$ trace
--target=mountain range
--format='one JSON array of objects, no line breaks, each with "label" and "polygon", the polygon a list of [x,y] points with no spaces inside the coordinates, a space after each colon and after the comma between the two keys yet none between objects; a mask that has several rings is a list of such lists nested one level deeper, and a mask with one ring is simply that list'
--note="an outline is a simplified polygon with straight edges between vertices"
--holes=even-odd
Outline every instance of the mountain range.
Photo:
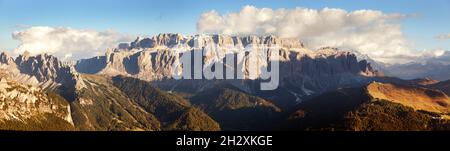
[{"label": "mountain range", "polygon": [[[142,130],[150,131],[169,130],[204,131],[233,130],[416,130],[450,130],[448,120],[450,112],[449,81],[438,81],[429,78],[406,80],[386,75],[372,66],[373,61],[361,58],[359,54],[328,47],[312,50],[307,49],[302,42],[296,39],[280,38],[273,36],[249,36],[203,35],[186,36],[179,34],[160,34],[149,38],[137,38],[134,42],[119,44],[118,48],[106,50],[105,55],[79,60],[75,63],[66,63],[51,55],[43,54],[32,56],[26,53],[14,58],[6,52],[0,54],[1,81],[0,86],[0,128],[10,130]],[[201,51],[205,54],[201,63],[203,68],[220,61],[224,69],[230,68],[240,70],[247,76],[252,71],[261,74],[261,69],[269,64],[270,56],[261,57],[258,51],[251,51],[241,60],[235,62],[240,68],[221,62],[225,56],[236,55],[232,48],[244,48],[250,46],[279,46],[279,87],[274,90],[260,90],[260,82],[264,80],[248,76],[242,79],[225,80],[221,79],[174,79],[173,74],[182,54],[188,52]],[[218,46],[218,51],[195,50],[196,45],[204,46],[210,44]],[[257,66],[247,66],[251,57],[257,57]],[[391,70],[396,71],[404,68],[397,66]]]}]

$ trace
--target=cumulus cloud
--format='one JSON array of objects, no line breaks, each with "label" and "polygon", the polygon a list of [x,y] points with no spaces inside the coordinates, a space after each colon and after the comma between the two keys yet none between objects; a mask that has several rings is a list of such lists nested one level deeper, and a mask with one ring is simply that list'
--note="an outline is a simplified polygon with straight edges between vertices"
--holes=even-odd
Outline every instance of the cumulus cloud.
[{"label": "cumulus cloud", "polygon": [[97,55],[100,55],[104,53],[106,48],[116,47],[119,42],[126,41],[130,41],[131,37],[109,30],[98,32],[100,31],[81,29],[75,29],[67,27],[57,27],[35,26],[23,30],[14,32],[11,36],[20,42],[20,44],[13,52],[17,54],[21,54],[26,51],[33,55],[37,54],[46,53],[54,55],[60,58],[72,58],[76,59],[85,58]]},{"label": "cumulus cloud", "polygon": [[215,33],[235,35],[275,35],[280,37],[293,38],[298,38],[304,41],[307,47],[313,49],[328,46],[355,50],[368,55],[375,60],[388,63],[400,63],[409,61],[414,58],[420,55],[411,49],[411,45],[404,36],[399,21],[407,16],[402,14],[388,14],[375,10],[357,10],[349,12],[343,9],[331,8],[325,8],[318,10],[305,8],[283,9],[257,8],[250,6],[245,6],[238,12],[233,12],[225,14],[220,14],[214,10],[203,13],[197,23],[197,30],[201,33]]},{"label": "cumulus cloud", "polygon": [[446,34],[444,34],[436,36],[435,39],[439,39],[442,40],[446,39],[450,39],[450,33]]}]

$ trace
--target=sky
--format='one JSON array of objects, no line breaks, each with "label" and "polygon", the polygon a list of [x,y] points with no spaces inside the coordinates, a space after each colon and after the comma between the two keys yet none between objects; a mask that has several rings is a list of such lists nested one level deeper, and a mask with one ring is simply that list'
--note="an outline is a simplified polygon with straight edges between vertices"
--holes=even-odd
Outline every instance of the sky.
[{"label": "sky", "polygon": [[[347,11],[348,15],[357,10],[375,10],[387,15],[394,14],[399,14],[403,15],[402,19],[394,20],[394,25],[398,25],[401,34],[411,49],[419,51],[430,50],[450,50],[450,41],[447,35],[450,33],[450,0],[435,0],[431,1],[419,0],[369,0],[365,1],[355,0],[330,1],[310,0],[252,0],[248,1],[240,0],[167,0],[162,1],[138,0],[43,0],[36,1],[31,0],[0,0],[0,49],[14,50],[25,41],[29,41],[28,33],[35,31],[41,32],[42,28],[20,33],[13,33],[27,30],[33,27],[51,27],[46,31],[52,31],[59,27],[58,31],[69,29],[79,33],[100,35],[104,36],[93,40],[104,39],[112,41],[111,36],[121,40],[129,40],[138,35],[147,36],[168,32],[173,33],[180,33],[188,35],[195,34],[200,31],[210,31],[223,32],[223,30],[203,30],[197,26],[203,15],[214,10],[218,14],[217,18],[230,22],[231,18],[225,18],[226,14],[240,13],[247,6],[251,6],[256,11],[266,8],[273,10],[285,9],[292,10],[299,8],[306,8],[320,11],[325,8],[335,8]],[[102,44],[91,48],[102,48]],[[383,21],[390,22],[392,19],[383,19]],[[68,40],[62,40],[61,43],[68,43]],[[49,35],[48,39],[55,39]],[[32,46],[37,45],[33,42]],[[391,25],[390,23],[383,24]]]}]

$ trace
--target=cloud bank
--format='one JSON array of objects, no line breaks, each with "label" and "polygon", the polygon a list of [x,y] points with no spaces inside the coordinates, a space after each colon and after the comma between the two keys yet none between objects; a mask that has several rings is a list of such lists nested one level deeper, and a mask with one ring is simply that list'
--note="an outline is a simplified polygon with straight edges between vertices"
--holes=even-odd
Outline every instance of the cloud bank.
[{"label": "cloud bank", "polygon": [[126,41],[131,41],[131,37],[120,34],[111,30],[103,31],[88,30],[82,29],[74,29],[67,27],[57,27],[35,26],[23,30],[14,32],[12,35],[13,39],[20,41],[20,45],[14,50],[14,54],[21,54],[26,51],[30,52],[30,54],[34,55],[42,53],[46,53],[54,55],[62,59],[67,58],[79,59],[93,56],[103,54],[106,48],[116,47],[119,42]]},{"label": "cloud bank", "polygon": [[199,33],[214,33],[236,35],[249,35],[253,34],[262,35],[275,35],[280,37],[293,38],[298,38],[304,41],[307,47],[313,49],[328,46],[355,50],[368,55],[375,60],[387,63],[401,63],[410,61],[413,58],[419,57],[420,54],[410,49],[411,45],[403,35],[399,21],[407,16],[400,14],[387,14],[380,11],[372,10],[358,10],[349,12],[342,9],[330,8],[326,8],[318,10],[305,8],[285,9],[256,8],[252,6],[245,6],[238,12],[233,12],[225,14],[220,14],[214,10],[209,12],[203,13],[197,23],[197,29]]}]

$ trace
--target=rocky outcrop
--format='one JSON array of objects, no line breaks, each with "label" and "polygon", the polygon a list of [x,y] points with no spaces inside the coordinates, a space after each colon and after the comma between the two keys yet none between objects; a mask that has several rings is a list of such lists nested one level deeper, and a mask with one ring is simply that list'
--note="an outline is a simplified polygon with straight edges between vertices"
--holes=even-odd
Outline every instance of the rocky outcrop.
[{"label": "rocky outcrop", "polygon": [[4,51],[0,54],[0,63],[3,64],[8,65],[12,65],[14,64],[14,60],[8,52]]},{"label": "rocky outcrop", "polygon": [[[35,56],[31,56],[27,53],[20,55],[15,59],[6,52],[0,54],[1,83],[0,81],[0,113],[1,119],[8,122],[17,121],[12,124],[18,125],[22,122],[43,123],[47,123],[58,122],[64,126],[60,127],[54,127],[58,129],[67,126],[62,120],[69,123],[73,129],[73,126],[69,104],[64,98],[53,92],[61,92],[65,94],[69,93],[73,94],[76,89],[81,89],[84,85],[79,74],[75,70],[73,66],[61,62],[55,57],[46,54],[42,54]],[[39,130],[45,130],[46,127],[52,127],[48,125]],[[48,121],[52,119],[56,121]],[[21,126],[16,126],[20,129]]]},{"label": "rocky outcrop", "polygon": [[51,123],[55,125],[62,125],[69,129],[56,129],[59,130],[67,130],[74,127],[71,115],[71,109],[68,103],[63,98],[56,94],[52,93],[48,93],[37,87],[22,84],[9,80],[4,77],[0,77],[0,128],[9,128],[11,123],[15,123],[14,129],[18,130],[27,127],[33,128],[24,130],[39,130],[34,128],[40,128],[40,126],[44,126],[43,129],[51,130],[53,126],[44,125],[30,125],[30,123]]},{"label": "rocky outcrop", "polygon": [[78,90],[85,87],[80,75],[75,69],[73,65],[59,61],[56,57],[46,54],[40,54],[35,56],[31,56],[26,52],[14,59],[9,55],[5,52],[0,54],[0,68],[5,71],[4,73],[11,79],[18,82],[35,86],[45,89],[55,90],[59,90],[66,91],[63,93],[72,93],[76,90]]},{"label": "rocky outcrop", "polygon": [[234,46],[245,47],[249,45],[261,45],[272,46],[277,45],[284,48],[303,48],[304,46],[300,40],[291,38],[280,38],[273,36],[264,36],[260,37],[256,36],[246,36],[238,37],[240,36],[218,35],[202,35],[186,36],[179,34],[163,33],[156,36],[150,38],[146,38],[138,37],[135,41],[130,43],[130,49],[147,48],[171,48],[177,46],[182,46],[187,48],[191,48],[195,46],[195,39],[199,40],[199,45],[204,45],[213,43],[222,46]]},{"label": "rocky outcrop", "polygon": [[[219,45],[219,49],[215,51],[204,50],[203,66],[206,66],[214,62],[222,59],[226,56],[235,53],[250,45],[280,46],[280,59],[285,64],[298,66],[292,72],[298,72],[306,74],[332,74],[346,72],[368,76],[375,76],[379,73],[374,70],[366,61],[358,61],[355,55],[332,48],[326,48],[315,51],[306,50],[300,41],[292,39],[285,39],[272,36],[259,37],[253,36],[240,37],[223,35],[209,35],[183,36],[179,34],[161,34],[151,38],[139,38],[134,42],[131,43],[131,50],[126,51],[118,49],[114,50],[108,50],[105,55],[88,59],[77,61],[76,68],[79,72],[88,73],[95,73],[109,75],[125,75],[147,80],[160,80],[166,78],[170,78],[174,69],[172,69],[174,63],[181,58],[180,49],[184,49],[188,51],[192,51],[194,46],[194,39],[197,40],[199,47],[211,44]],[[259,66],[266,66],[268,58],[259,58]],[[241,70],[248,72],[252,68],[258,71],[261,67],[248,66]],[[252,51],[249,53],[259,57],[260,52]],[[248,62],[249,55],[243,61],[238,63]],[[174,47],[180,45],[184,47]],[[226,47],[231,45],[232,48]],[[320,66],[324,68],[316,68]]]}]

